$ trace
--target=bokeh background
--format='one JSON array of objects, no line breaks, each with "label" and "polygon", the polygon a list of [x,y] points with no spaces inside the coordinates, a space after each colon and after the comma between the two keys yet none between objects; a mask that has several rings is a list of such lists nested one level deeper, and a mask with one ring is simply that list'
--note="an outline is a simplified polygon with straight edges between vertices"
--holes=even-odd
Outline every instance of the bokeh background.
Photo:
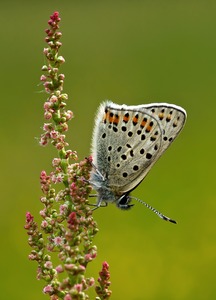
[{"label": "bokeh background", "polygon": [[112,299],[152,300],[173,299],[216,299],[216,228],[215,165],[216,127],[216,2],[212,0],[162,1],[129,1],[125,0],[105,1],[23,1],[1,1],[0,49],[1,61],[0,83],[1,87],[1,207],[0,212],[1,250],[1,299],[49,299],[41,292],[44,282],[36,281],[36,264],[27,258],[30,251],[24,226],[26,211],[31,211],[39,221],[38,213],[42,206],[39,200],[40,194],[39,175],[41,170],[50,170],[51,160],[56,154],[52,147],[40,148],[36,138],[40,136],[43,119],[43,102],[46,98],[39,80],[41,73],[40,69],[44,62],[42,51],[45,46],[44,33],[50,14],[58,10],[62,19],[61,26],[63,46],[60,51],[67,61],[60,70],[66,74],[65,91],[71,96],[67,107],[73,110],[76,118],[71,121],[68,136],[72,150],[77,150],[81,160],[90,153],[90,145],[95,111],[102,100],[110,99],[119,104],[139,104],[155,102],[170,102],[184,107],[188,114],[187,124],[180,136],[154,167],[143,183],[132,193],[176,220],[178,225],[164,222],[139,203],[130,211],[124,212],[111,205],[105,209],[95,210],[95,217],[100,229],[94,243],[98,246],[98,257],[89,267],[89,274],[96,276],[104,259],[110,264]]}]

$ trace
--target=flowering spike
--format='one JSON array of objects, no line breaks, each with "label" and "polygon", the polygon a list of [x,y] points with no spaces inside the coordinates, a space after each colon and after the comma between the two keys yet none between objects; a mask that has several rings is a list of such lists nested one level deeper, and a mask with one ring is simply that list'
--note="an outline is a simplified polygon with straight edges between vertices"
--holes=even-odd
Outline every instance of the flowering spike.
[{"label": "flowering spike", "polygon": [[[41,223],[39,227],[33,217],[28,211],[26,214],[26,221],[25,228],[29,237],[28,242],[32,249],[28,259],[34,260],[38,263],[37,278],[45,280],[46,284],[43,289],[43,293],[49,296],[51,300],[64,299],[64,300],[77,299],[89,299],[87,292],[94,284],[95,280],[91,277],[86,277],[86,270],[90,262],[96,258],[97,254],[97,248],[93,243],[93,238],[97,234],[98,230],[96,222],[92,219],[92,211],[87,204],[87,199],[91,189],[88,184],[89,174],[91,167],[90,159],[86,159],[77,164],[73,161],[78,159],[76,152],[69,149],[65,134],[68,129],[68,122],[73,118],[73,113],[66,108],[68,97],[67,93],[63,93],[63,87],[65,76],[59,72],[59,68],[65,60],[58,52],[62,44],[59,40],[62,35],[59,31],[59,27],[60,17],[58,12],[54,12],[50,17],[48,22],[49,28],[45,30],[46,36],[45,40],[47,45],[43,52],[46,59],[46,63],[42,68],[43,73],[40,79],[48,96],[44,103],[44,115],[45,121],[39,144],[44,147],[49,143],[54,146],[59,156],[52,159],[52,171],[48,174],[44,169],[40,174],[40,181],[41,189],[43,194],[40,199],[43,209],[40,210]],[[109,284],[105,279],[106,275],[100,274],[104,287]],[[52,260],[54,252],[60,261],[55,265],[56,260]],[[104,288],[101,288],[104,295],[105,295]]]},{"label": "flowering spike", "polygon": [[107,262],[106,261],[102,263],[102,268],[101,272],[99,272],[100,277],[98,278],[99,286],[96,286],[95,288],[96,292],[100,298],[101,300],[103,299],[105,300],[110,298],[112,291],[108,289],[111,283],[110,284],[109,278],[110,280],[109,266]]}]

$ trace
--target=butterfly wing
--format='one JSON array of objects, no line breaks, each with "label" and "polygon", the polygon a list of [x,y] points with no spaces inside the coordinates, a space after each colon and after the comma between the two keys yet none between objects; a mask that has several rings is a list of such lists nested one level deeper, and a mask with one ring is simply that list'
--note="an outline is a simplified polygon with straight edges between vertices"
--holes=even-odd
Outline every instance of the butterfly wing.
[{"label": "butterfly wing", "polygon": [[119,195],[123,194],[135,188],[145,177],[153,165],[177,136],[184,125],[186,114],[184,110],[177,106],[164,103],[160,104],[154,104],[134,106],[118,105],[111,102],[105,102],[100,107],[96,118],[96,122],[93,137],[93,162],[98,170],[107,180],[107,186],[114,192]]},{"label": "butterfly wing", "polygon": [[152,104],[144,105],[144,110],[149,112],[158,121],[159,125],[162,130],[162,142],[160,154],[162,155],[165,150],[170,146],[173,141],[178,135],[183,128],[186,120],[187,115],[185,110],[181,107],[173,104],[161,103],[156,103]]}]

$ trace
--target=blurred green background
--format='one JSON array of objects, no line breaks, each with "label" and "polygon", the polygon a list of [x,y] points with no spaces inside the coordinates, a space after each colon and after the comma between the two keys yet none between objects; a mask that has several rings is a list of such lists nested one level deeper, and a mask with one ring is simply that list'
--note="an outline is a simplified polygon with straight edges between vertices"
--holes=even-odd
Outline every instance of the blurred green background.
[{"label": "blurred green background", "polygon": [[89,274],[96,276],[104,259],[110,264],[112,299],[152,300],[159,299],[216,299],[215,271],[216,267],[215,176],[215,149],[216,71],[216,1],[167,1],[120,1],[23,1],[2,1],[1,6],[1,135],[2,142],[1,185],[1,299],[48,299],[41,291],[44,283],[36,280],[36,263],[28,261],[29,248],[24,228],[26,211],[31,211],[39,221],[38,213],[42,206],[39,200],[40,194],[39,175],[41,170],[50,170],[50,161],[56,154],[52,147],[40,148],[36,138],[40,136],[43,119],[43,102],[46,98],[39,80],[41,73],[40,69],[44,62],[42,51],[45,46],[44,33],[50,14],[57,10],[62,18],[61,29],[63,33],[61,53],[67,60],[61,70],[66,75],[65,90],[70,96],[68,106],[75,114],[68,133],[71,148],[78,151],[80,160],[90,154],[90,145],[95,111],[102,100],[110,99],[119,104],[139,104],[155,102],[168,102],[180,105],[187,110],[188,118],[185,128],[178,139],[154,167],[143,183],[133,193],[165,214],[177,220],[179,225],[173,225],[162,221],[138,202],[131,211],[124,212],[111,205],[94,213],[100,229],[95,241],[98,248],[98,257],[89,267]]}]

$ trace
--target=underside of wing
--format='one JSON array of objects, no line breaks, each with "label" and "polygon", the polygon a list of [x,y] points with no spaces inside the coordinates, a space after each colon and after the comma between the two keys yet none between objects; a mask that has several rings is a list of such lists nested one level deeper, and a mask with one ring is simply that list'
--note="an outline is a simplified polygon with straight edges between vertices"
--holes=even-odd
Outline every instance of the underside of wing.
[{"label": "underside of wing", "polygon": [[130,191],[138,185],[144,178],[157,160],[176,138],[183,127],[186,117],[186,112],[181,108],[175,105],[163,103],[158,103],[146,105],[130,106],[122,105],[118,105],[111,102],[105,102],[100,107],[96,118],[96,122],[93,139],[93,161],[99,171],[107,180],[108,184],[112,189],[120,194]]}]

